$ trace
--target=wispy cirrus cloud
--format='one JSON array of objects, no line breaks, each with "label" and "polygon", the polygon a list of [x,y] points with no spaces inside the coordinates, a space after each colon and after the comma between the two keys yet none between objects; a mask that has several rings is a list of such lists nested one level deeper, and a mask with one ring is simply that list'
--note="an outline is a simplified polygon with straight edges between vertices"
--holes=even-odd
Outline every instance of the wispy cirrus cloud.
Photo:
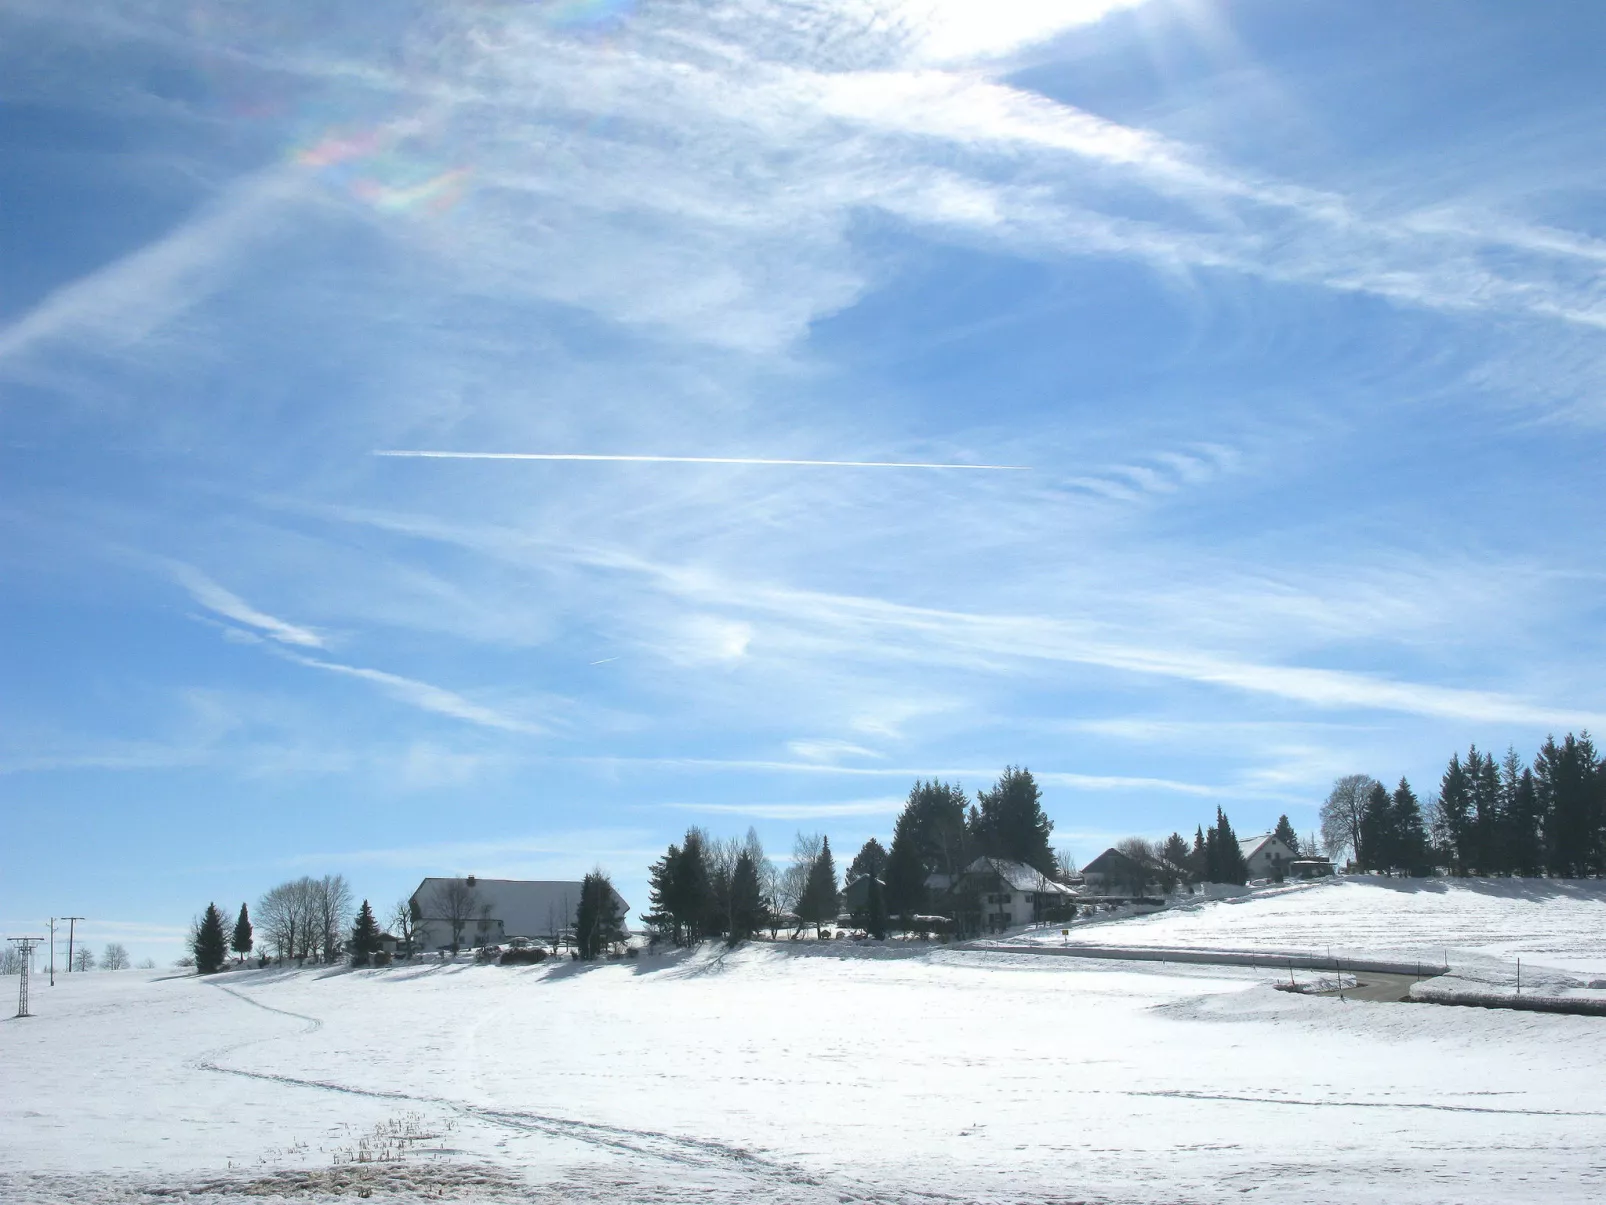
[{"label": "wispy cirrus cloud", "polygon": [[276,166],[242,178],[225,187],[197,213],[159,237],[88,274],[55,289],[0,331],[0,370],[29,353],[63,344],[72,350],[119,351],[138,344],[205,298],[219,283],[247,242],[269,229],[275,217],[298,196],[303,180],[291,169]]},{"label": "wispy cirrus cloud", "polygon": [[279,643],[300,648],[325,648],[325,639],[312,630],[280,619],[256,608],[193,566],[175,561],[171,566],[173,576],[199,604],[218,615]]},{"label": "wispy cirrus cloud", "polygon": [[282,655],[300,665],[374,684],[393,699],[422,710],[498,731],[538,736],[548,731],[545,727],[528,719],[508,715],[496,709],[477,703],[454,691],[423,681],[375,669],[344,664],[286,652]]},{"label": "wispy cirrus cloud", "polygon": [[736,803],[671,803],[660,805],[663,809],[718,815],[746,816],[767,820],[820,820],[840,817],[893,816],[905,805],[902,797],[883,798],[828,802]]}]

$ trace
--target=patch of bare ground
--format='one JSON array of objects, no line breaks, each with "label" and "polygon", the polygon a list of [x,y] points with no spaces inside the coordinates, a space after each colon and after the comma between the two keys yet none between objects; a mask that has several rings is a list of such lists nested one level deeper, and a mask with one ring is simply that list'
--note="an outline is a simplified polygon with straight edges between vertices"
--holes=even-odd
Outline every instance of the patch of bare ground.
[{"label": "patch of bare ground", "polygon": [[307,1203],[371,1200],[377,1203],[426,1201],[495,1202],[529,1200],[529,1187],[522,1178],[489,1164],[444,1162],[349,1164],[326,1169],[290,1169],[259,1173],[202,1175],[184,1179],[168,1177],[45,1175],[0,1177],[0,1200],[38,1205],[72,1202],[76,1205],[147,1205],[186,1200],[214,1205],[271,1200]]}]

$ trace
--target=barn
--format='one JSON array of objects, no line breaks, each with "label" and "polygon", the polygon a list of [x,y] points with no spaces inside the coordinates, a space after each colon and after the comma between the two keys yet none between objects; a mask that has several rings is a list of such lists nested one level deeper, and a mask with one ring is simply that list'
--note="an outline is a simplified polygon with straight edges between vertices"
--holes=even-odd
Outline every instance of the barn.
[{"label": "barn", "polygon": [[[425,877],[410,898],[410,907],[415,919],[415,944],[425,951],[501,943],[517,937],[548,944],[573,935],[582,885],[580,881],[538,881],[477,878],[472,875],[460,878]],[[628,915],[629,904],[614,890],[614,902],[621,917]]]}]

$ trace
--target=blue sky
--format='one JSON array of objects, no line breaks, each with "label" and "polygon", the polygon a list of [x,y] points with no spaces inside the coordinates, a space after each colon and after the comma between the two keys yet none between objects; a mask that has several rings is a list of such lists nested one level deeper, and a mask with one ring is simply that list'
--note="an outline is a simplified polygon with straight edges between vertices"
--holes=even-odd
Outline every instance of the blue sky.
[{"label": "blue sky", "polygon": [[[240,4],[0,2],[0,860],[0,925],[12,933],[81,913],[88,937],[164,958],[208,899],[232,909],[288,875],[343,871],[361,895],[388,904],[429,873],[569,877],[600,863],[642,905],[646,865],[689,824],[760,835],[781,855],[798,829],[825,831],[844,856],[890,823],[915,776],[938,774],[977,790],[1011,762],[1038,774],[1059,842],[1086,858],[1120,835],[1190,831],[1220,804],[1244,832],[1287,814],[1304,832],[1333,777],[1356,770],[1431,786],[1453,748],[1518,746],[1603,721],[1601,358],[1606,348],[1606,14],[1596,5],[865,0]],[[1010,470],[382,458],[384,449],[1010,465]]]}]

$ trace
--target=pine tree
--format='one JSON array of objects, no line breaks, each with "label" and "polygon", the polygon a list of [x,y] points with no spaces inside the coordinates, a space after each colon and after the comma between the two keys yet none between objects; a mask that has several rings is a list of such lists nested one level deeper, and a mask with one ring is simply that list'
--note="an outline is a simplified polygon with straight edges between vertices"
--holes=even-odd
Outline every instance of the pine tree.
[{"label": "pine tree", "polygon": [[1165,841],[1160,852],[1162,858],[1183,873],[1191,878],[1189,863],[1190,859],[1190,850],[1186,841],[1178,832],[1173,832]]},{"label": "pine tree", "polygon": [[706,841],[702,830],[694,827],[687,830],[674,870],[674,915],[685,933],[687,944],[695,944],[714,929],[715,898],[712,887]]},{"label": "pine tree", "polygon": [[1508,848],[1508,867],[1513,874],[1532,877],[1542,874],[1544,869],[1543,815],[1532,771],[1523,764],[1515,749],[1510,748],[1502,764],[1502,790]]},{"label": "pine tree", "polygon": [[1458,755],[1453,754],[1442,778],[1435,810],[1435,827],[1449,854],[1454,872],[1459,875],[1467,875],[1474,860],[1473,839],[1473,813],[1470,784],[1467,769],[1462,766]]},{"label": "pine tree", "polygon": [[230,946],[234,953],[241,959],[250,954],[253,947],[253,928],[249,918],[247,905],[242,903],[232,934]]},{"label": "pine tree", "polygon": [[603,954],[615,943],[624,940],[625,934],[617,896],[608,875],[599,868],[583,877],[576,919],[576,950],[582,960],[592,960]]},{"label": "pine tree", "polygon": [[883,888],[879,879],[871,875],[867,893],[867,930],[870,937],[876,940],[884,940],[888,930],[888,912]]},{"label": "pine tree", "polygon": [[887,859],[887,852],[877,839],[873,836],[866,841],[850,864],[846,878],[850,882],[865,875],[881,876],[885,870]]},{"label": "pine tree", "polygon": [[1474,744],[1469,750],[1466,766],[1471,803],[1472,845],[1471,867],[1477,874],[1499,874],[1505,872],[1504,841],[1504,821],[1502,813],[1499,773],[1491,755],[1479,753]]},{"label": "pine tree", "polygon": [[1207,882],[1214,881],[1210,875],[1211,865],[1205,836],[1201,826],[1196,826],[1196,833],[1189,857],[1188,866],[1192,873],[1195,882]]},{"label": "pine tree", "polygon": [[663,857],[652,865],[649,871],[649,895],[651,911],[643,918],[648,927],[661,936],[668,936],[675,946],[683,945],[683,929],[674,911],[675,899],[674,874],[680,858],[680,847],[672,842]]},{"label": "pine tree", "polygon": [[821,853],[811,865],[805,887],[797,906],[797,916],[804,925],[814,925],[818,938],[824,925],[835,920],[839,904],[834,863],[827,838],[822,844]]},{"label": "pine tree", "polygon": [[1392,799],[1381,783],[1373,782],[1364,802],[1361,818],[1359,847],[1356,852],[1356,862],[1362,870],[1391,870],[1396,866],[1397,843],[1393,829]]},{"label": "pine tree", "polygon": [[1246,863],[1237,838],[1224,811],[1218,807],[1217,822],[1214,830],[1215,836],[1217,871],[1220,877],[1217,881],[1239,885],[1246,884],[1248,876]]},{"label": "pine tree", "polygon": [[883,874],[889,913],[909,917],[927,910],[926,879],[933,873],[956,875],[969,863],[972,844],[966,822],[966,795],[960,787],[935,781],[915,783],[898,818]]},{"label": "pine tree", "polygon": [[1048,877],[1054,872],[1054,861],[1049,839],[1053,825],[1041,808],[1041,792],[1028,769],[1010,766],[989,791],[978,793],[977,829],[983,852],[991,856],[1026,864]]},{"label": "pine tree", "polygon": [[1300,842],[1286,814],[1282,814],[1279,819],[1272,834],[1282,841],[1296,858],[1303,856]]},{"label": "pine tree", "polygon": [[350,947],[352,966],[367,966],[373,955],[379,951],[380,930],[368,901],[364,899],[352,929]]},{"label": "pine tree", "polygon": [[1575,877],[1601,871],[1604,858],[1602,800],[1603,773],[1588,733],[1575,737],[1570,732],[1559,746],[1549,737],[1535,760],[1533,771],[1537,795],[1545,816],[1544,823],[1547,871],[1557,877]]},{"label": "pine tree", "polygon": [[226,960],[228,951],[223,918],[213,902],[209,904],[195,933],[192,948],[192,952],[198,972],[204,974],[213,973],[221,969]]},{"label": "pine tree", "polygon": [[760,885],[758,865],[751,852],[745,849],[738,855],[731,878],[727,941],[732,946],[749,939],[763,927],[766,917]]},{"label": "pine tree", "polygon": [[1390,829],[1394,845],[1395,863],[1408,875],[1422,877],[1432,872],[1428,838],[1425,830],[1419,802],[1407,779],[1403,775],[1390,800]]}]

